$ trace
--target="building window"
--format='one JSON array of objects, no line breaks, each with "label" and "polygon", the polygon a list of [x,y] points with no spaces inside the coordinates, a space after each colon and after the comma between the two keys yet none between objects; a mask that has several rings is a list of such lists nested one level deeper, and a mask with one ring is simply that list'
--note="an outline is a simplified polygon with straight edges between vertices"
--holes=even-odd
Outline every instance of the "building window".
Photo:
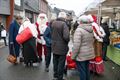
[{"label": "building window", "polygon": [[18,6],[21,6],[21,0],[15,0],[15,4]]}]

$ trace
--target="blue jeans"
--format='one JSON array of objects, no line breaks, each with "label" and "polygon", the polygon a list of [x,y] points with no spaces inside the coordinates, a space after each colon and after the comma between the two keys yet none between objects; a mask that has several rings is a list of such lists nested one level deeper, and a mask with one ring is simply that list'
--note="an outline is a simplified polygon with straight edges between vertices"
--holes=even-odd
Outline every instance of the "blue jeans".
[{"label": "blue jeans", "polygon": [[90,76],[89,65],[89,61],[76,61],[78,72],[79,70],[80,76],[80,80],[90,80]]}]

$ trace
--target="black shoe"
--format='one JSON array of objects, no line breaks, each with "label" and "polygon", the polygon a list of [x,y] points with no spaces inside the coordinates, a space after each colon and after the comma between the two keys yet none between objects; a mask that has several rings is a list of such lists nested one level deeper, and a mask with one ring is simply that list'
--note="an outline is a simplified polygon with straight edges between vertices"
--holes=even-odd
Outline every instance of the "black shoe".
[{"label": "black shoe", "polygon": [[108,59],[103,59],[103,61],[108,61]]},{"label": "black shoe", "polygon": [[22,57],[20,57],[20,63],[24,62],[24,58]]},{"label": "black shoe", "polygon": [[52,80],[58,80],[58,79],[54,77]]},{"label": "black shoe", "polygon": [[45,68],[45,72],[49,72],[49,68]]},{"label": "black shoe", "polygon": [[25,67],[29,67],[29,63],[25,63]]},{"label": "black shoe", "polygon": [[31,62],[29,63],[31,67],[33,66],[33,62]]},{"label": "black shoe", "polygon": [[40,57],[39,56],[38,62],[42,62],[42,58]]}]

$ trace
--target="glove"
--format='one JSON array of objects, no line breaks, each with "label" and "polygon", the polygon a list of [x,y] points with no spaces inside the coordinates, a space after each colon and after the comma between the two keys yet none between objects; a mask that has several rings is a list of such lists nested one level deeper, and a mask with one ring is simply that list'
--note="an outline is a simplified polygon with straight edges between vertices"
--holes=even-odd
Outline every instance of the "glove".
[{"label": "glove", "polygon": [[37,38],[37,42],[40,44],[42,44],[42,43],[41,39]]}]

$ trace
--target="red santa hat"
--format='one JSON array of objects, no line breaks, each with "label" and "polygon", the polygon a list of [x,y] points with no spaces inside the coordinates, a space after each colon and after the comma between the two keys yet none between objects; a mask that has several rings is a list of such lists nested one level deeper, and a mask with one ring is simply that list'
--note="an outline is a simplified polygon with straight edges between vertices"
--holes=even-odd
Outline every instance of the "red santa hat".
[{"label": "red santa hat", "polygon": [[88,15],[88,17],[91,23],[92,22],[96,22],[97,24],[97,17],[94,15]]}]

